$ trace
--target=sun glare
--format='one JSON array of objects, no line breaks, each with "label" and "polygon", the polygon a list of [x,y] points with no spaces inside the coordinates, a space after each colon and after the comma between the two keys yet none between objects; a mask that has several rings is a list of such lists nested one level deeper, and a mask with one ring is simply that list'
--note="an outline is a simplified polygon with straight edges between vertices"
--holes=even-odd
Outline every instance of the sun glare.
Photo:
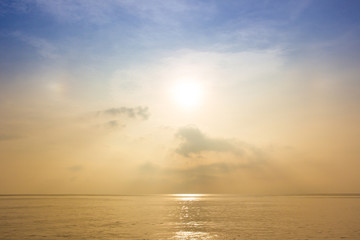
[{"label": "sun glare", "polygon": [[187,201],[196,201],[201,199],[199,198],[206,196],[203,194],[174,194],[173,196],[177,197],[176,198],[176,200]]},{"label": "sun glare", "polygon": [[179,105],[185,108],[192,108],[200,104],[203,96],[203,91],[202,87],[199,83],[187,81],[188,82],[180,82],[174,86],[173,91],[172,93],[175,100]]}]

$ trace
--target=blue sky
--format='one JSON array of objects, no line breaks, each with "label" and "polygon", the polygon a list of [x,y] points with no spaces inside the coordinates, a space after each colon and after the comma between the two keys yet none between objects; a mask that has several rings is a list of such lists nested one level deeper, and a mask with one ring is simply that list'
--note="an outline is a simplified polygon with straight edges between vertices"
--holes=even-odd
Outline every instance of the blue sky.
[{"label": "blue sky", "polygon": [[[235,51],[263,48],[281,47],[295,51],[308,44],[317,44],[330,41],[340,41],[336,47],[341,48],[343,43],[341,38],[348,37],[344,41],[356,42],[359,32],[359,5],[357,1],[199,1],[170,1],[165,4],[160,1],[106,1],[100,4],[95,1],[2,1],[1,22],[1,42],[2,50],[10,61],[22,61],[30,57],[41,61],[41,57],[58,56],[68,61],[85,56],[89,58],[96,58],[110,62],[114,60],[138,61],[139,57],[156,52],[186,48],[193,48],[206,50],[215,48],[219,45],[224,45],[224,50]],[[96,60],[91,64],[97,64]]]}]

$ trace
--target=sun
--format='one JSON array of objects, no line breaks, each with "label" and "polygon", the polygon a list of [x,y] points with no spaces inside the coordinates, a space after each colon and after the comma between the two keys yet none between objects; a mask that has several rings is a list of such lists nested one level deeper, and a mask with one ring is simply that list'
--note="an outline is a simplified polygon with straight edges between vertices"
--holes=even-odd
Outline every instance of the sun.
[{"label": "sun", "polygon": [[192,81],[181,81],[176,84],[173,88],[172,94],[174,99],[177,103],[178,104],[184,108],[189,109],[197,106],[200,105],[203,95],[203,88],[198,82]]}]

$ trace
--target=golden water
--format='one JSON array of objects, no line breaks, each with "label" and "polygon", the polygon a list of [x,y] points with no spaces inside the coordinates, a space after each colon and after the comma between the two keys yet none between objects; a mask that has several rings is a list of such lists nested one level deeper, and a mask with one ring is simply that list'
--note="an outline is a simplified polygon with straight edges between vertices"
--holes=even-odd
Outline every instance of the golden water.
[{"label": "golden water", "polygon": [[360,239],[360,197],[356,196],[282,196],[244,197],[233,195],[184,195],[111,196],[0,196],[0,239],[148,239],[275,239]]}]

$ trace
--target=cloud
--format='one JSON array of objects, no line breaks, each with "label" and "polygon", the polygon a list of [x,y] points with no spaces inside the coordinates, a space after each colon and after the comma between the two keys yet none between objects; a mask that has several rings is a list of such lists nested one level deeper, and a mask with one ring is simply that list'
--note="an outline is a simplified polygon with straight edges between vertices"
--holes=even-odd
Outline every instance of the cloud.
[{"label": "cloud", "polygon": [[180,142],[175,151],[179,155],[184,158],[193,160],[196,159],[199,161],[186,162],[190,165],[186,168],[185,173],[190,171],[192,176],[199,175],[203,175],[215,177],[238,169],[260,169],[263,167],[268,165],[271,157],[271,150],[263,147],[259,147],[234,139],[229,139],[209,137],[208,135],[200,131],[197,127],[191,126],[187,126],[179,129],[175,136]]},{"label": "cloud", "polygon": [[148,120],[150,116],[149,108],[147,106],[127,107],[123,106],[121,107],[117,107],[109,108],[90,113],[82,117],[88,121],[95,125],[95,126],[107,129],[122,129],[126,127],[128,123],[135,122],[140,121],[138,120],[144,121]]},{"label": "cloud", "polygon": [[126,116],[133,119],[138,118],[138,117],[144,120],[147,120],[149,117],[149,111],[148,107],[147,107],[137,106],[139,107],[132,108],[128,107],[110,108],[99,112],[99,114],[102,114],[112,116]]},{"label": "cloud", "polygon": [[[296,183],[296,177],[290,175],[282,168],[278,166],[279,161],[278,156],[273,148],[259,147],[239,141],[235,139],[227,139],[210,137],[195,127],[182,127],[175,135],[181,142],[175,150],[179,155],[191,161],[185,161],[181,158],[174,157],[171,161],[152,160],[145,162],[137,167],[138,174],[134,184],[138,187],[145,189],[144,191],[166,192],[183,192],[189,193],[193,192],[214,193],[233,193],[237,192],[248,193],[260,193],[266,191],[287,191],[292,184]],[[199,154],[201,158],[195,159]]]},{"label": "cloud", "polygon": [[175,151],[179,154],[185,157],[190,157],[194,155],[199,155],[203,152],[229,152],[233,153],[237,155],[241,154],[242,151],[237,147],[230,141],[225,139],[208,137],[197,128],[195,127],[184,127],[180,128],[176,134],[176,138],[180,139],[182,141],[178,147]]}]

